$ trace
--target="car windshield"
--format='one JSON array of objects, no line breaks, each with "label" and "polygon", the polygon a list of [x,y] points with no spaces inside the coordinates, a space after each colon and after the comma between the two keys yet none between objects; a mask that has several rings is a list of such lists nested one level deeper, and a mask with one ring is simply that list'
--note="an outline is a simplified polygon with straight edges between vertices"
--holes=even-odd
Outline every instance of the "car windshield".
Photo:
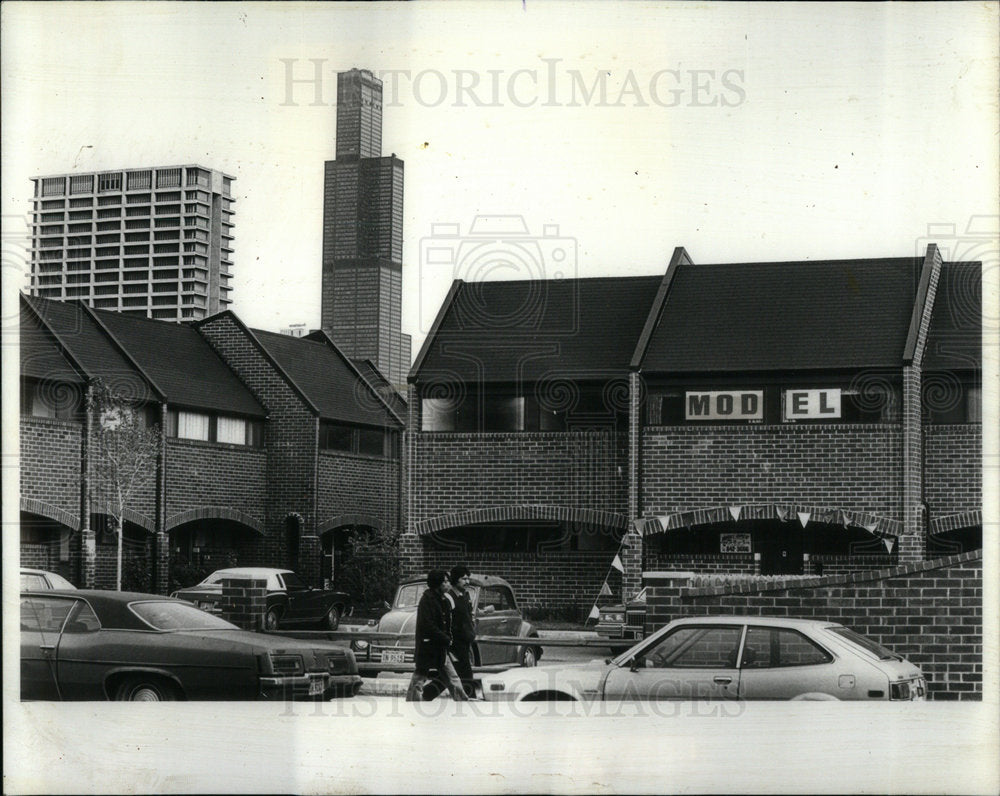
[{"label": "car windshield", "polygon": [[901,660],[901,657],[885,647],[871,639],[866,637],[847,627],[839,626],[827,628],[829,631],[854,644],[862,648],[882,660]]},{"label": "car windshield", "polygon": [[234,630],[238,627],[218,617],[201,610],[188,603],[167,601],[148,601],[131,603],[129,607],[137,616],[156,630]]},{"label": "car windshield", "polygon": [[401,586],[397,593],[393,607],[403,609],[416,607],[419,601],[420,597],[427,588],[426,583],[414,583]]}]

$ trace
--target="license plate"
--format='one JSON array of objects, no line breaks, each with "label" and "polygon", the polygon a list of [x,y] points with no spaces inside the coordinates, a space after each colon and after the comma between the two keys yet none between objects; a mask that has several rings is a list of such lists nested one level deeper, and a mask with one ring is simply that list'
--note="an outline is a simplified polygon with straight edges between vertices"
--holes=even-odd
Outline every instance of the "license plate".
[{"label": "license plate", "polygon": [[384,650],[381,654],[381,663],[403,663],[405,660],[405,652],[402,650]]},{"label": "license plate", "polygon": [[312,678],[309,682],[309,688],[308,695],[310,696],[321,695],[324,690],[324,680],[320,678]]}]

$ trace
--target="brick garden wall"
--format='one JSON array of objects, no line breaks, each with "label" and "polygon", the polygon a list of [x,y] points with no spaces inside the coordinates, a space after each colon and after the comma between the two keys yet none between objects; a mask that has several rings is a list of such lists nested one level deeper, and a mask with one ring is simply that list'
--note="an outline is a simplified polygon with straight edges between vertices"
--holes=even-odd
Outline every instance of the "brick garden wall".
[{"label": "brick garden wall", "polygon": [[81,457],[82,423],[33,417],[20,415],[20,485],[22,498],[42,501],[75,516],[79,516],[81,487]]},{"label": "brick garden wall", "polygon": [[670,579],[669,573],[647,573],[647,633],[676,617],[716,614],[789,616],[840,622],[880,642],[919,666],[928,680],[930,699],[982,699],[982,551],[977,551],[873,572],[808,578],[776,580],[708,588],[691,588],[686,577]]},{"label": "brick garden wall", "polygon": [[982,509],[982,425],[978,424],[956,425],[924,426],[925,498],[930,508],[931,517],[944,516]]},{"label": "brick garden wall", "polygon": [[436,516],[496,506],[536,504],[555,505],[625,514],[627,510],[627,463],[624,450],[624,438],[619,445],[612,433],[596,431],[565,433],[490,433],[476,434],[420,433],[408,435],[412,446],[412,470],[410,474],[412,495],[411,526]]},{"label": "brick garden wall", "polygon": [[901,518],[902,432],[899,425],[855,425],[726,426],[715,429],[699,426],[646,428],[642,433],[642,514],[647,516],[727,504],[788,502],[878,513],[893,518]]},{"label": "brick garden wall", "polygon": [[678,570],[707,574],[722,573],[743,573],[750,574],[759,573],[759,558],[752,553],[704,555],[678,555],[647,553],[644,560],[644,570],[649,571]]},{"label": "brick garden wall", "polygon": [[318,515],[320,523],[344,514],[364,514],[378,518],[389,528],[399,528],[399,478],[400,462],[366,456],[321,451],[319,455],[319,476]]}]

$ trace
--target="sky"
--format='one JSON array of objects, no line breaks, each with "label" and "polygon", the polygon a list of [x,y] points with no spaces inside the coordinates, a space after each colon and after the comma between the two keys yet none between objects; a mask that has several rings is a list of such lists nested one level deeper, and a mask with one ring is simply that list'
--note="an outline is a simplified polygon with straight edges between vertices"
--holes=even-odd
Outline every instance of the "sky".
[{"label": "sky", "polygon": [[[416,355],[453,278],[477,279],[662,274],[676,246],[684,246],[695,263],[919,256],[933,240],[950,256],[984,261],[984,327],[996,338],[998,257],[998,32],[996,3],[523,3],[3,3],[0,12],[3,343],[16,342],[17,290],[27,283],[32,175],[197,163],[235,175],[234,309],[251,327],[276,330],[294,323],[319,324],[323,162],[334,157],[336,73],[356,66],[385,78],[383,151],[405,161],[403,323]],[[220,722],[213,711],[201,708],[202,723],[120,722],[144,744],[131,763],[110,724],[129,715],[42,705],[17,711],[25,759],[42,776],[36,745],[53,743],[59,761],[85,759],[94,765],[61,768],[66,789],[199,790],[186,771],[229,774],[208,751],[192,763],[162,739],[194,724],[208,741]],[[468,760],[441,760],[435,778],[384,780],[388,773],[425,771],[424,745],[406,743],[391,755],[371,755],[372,779],[361,779],[362,759],[336,769],[314,759],[286,769],[303,777],[288,790],[455,789],[448,772],[468,769]],[[522,779],[483,780],[487,789],[615,791],[608,779],[624,742],[595,735],[607,726],[589,723],[568,733],[586,754],[563,750],[548,762],[561,779],[532,779],[532,750],[524,749]],[[738,726],[740,745],[714,754],[710,737],[691,754],[747,766],[717,786],[725,791],[782,749],[768,748],[768,723]],[[443,239],[477,241],[473,221],[485,215],[506,223],[494,260],[442,264],[427,255]],[[17,524],[17,401],[3,401],[4,525]],[[283,752],[292,757],[329,737],[329,759],[340,763],[339,727],[318,719],[280,728],[298,740]],[[840,786],[864,788],[866,767],[885,774],[877,743],[863,757],[844,754]],[[990,732],[979,761],[994,760],[996,705],[991,713],[955,719],[977,735]],[[900,780],[901,790],[961,790],[951,766],[941,766],[940,779]],[[409,738],[400,720],[350,725],[377,748],[387,731]],[[504,723],[489,723],[469,737],[505,751]],[[16,388],[16,345],[3,345],[5,398]],[[565,726],[555,721],[509,725],[510,734],[525,736]],[[799,782],[829,788],[808,760],[798,760]],[[2,534],[8,574],[17,560],[17,533]],[[507,261],[502,254],[527,237],[534,258]],[[420,736],[453,748],[445,730],[425,722]],[[996,428],[992,414],[983,421],[987,455],[995,455]],[[244,706],[226,712],[249,726],[261,715]],[[981,747],[963,737],[950,738],[968,757]],[[811,747],[821,767],[830,748],[823,739]],[[644,787],[641,772],[631,768],[626,790]],[[239,759],[246,789],[258,768]],[[987,374],[996,371],[995,347],[984,349]],[[997,517],[996,493],[987,489],[985,511]],[[5,638],[16,638],[11,611],[4,611]],[[988,657],[996,658],[996,635],[988,633]],[[27,790],[50,791],[39,778]]]},{"label": "sky", "polygon": [[[986,228],[997,227],[997,32],[982,4],[593,4],[508,2],[385,4],[4,4],[3,178],[5,282],[25,284],[17,249],[25,235],[32,175],[198,162],[235,176],[234,310],[252,326],[276,330],[293,323],[319,324],[323,162],[334,157],[336,71],[369,68],[385,80],[383,150],[405,160],[403,331],[412,334],[415,357],[453,278],[480,279],[662,273],[675,246],[685,246],[695,263],[898,256],[922,253],[928,238],[977,248]],[[510,238],[538,238],[532,261],[503,266],[506,235],[498,235],[496,265],[426,263],[428,250],[443,234],[474,239],[473,220],[482,215],[504,217]]]}]

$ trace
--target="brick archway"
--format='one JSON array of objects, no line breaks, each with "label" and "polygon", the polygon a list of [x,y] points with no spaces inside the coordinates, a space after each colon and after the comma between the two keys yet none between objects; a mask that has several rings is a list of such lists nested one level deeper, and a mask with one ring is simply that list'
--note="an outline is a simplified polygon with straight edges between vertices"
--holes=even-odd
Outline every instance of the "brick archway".
[{"label": "brick archway", "polygon": [[189,510],[167,517],[165,530],[169,531],[182,525],[199,519],[220,519],[231,520],[245,526],[263,536],[264,532],[263,523],[251,516],[235,509],[224,507],[205,507]]},{"label": "brick archway", "polygon": [[373,528],[382,533],[387,533],[392,529],[389,525],[375,516],[359,513],[345,513],[330,518],[320,524],[317,528],[317,536],[321,536],[330,531],[347,526],[365,526]]},{"label": "brick archway", "polygon": [[20,511],[33,514],[47,518],[66,526],[75,531],[80,529],[81,525],[79,516],[52,505],[43,501],[21,497],[20,502]]},{"label": "brick archway", "polygon": [[443,515],[417,523],[414,527],[415,533],[419,536],[468,525],[503,521],[543,519],[585,523],[623,530],[630,524],[624,515],[618,513],[571,507],[529,504],[485,508]]}]

